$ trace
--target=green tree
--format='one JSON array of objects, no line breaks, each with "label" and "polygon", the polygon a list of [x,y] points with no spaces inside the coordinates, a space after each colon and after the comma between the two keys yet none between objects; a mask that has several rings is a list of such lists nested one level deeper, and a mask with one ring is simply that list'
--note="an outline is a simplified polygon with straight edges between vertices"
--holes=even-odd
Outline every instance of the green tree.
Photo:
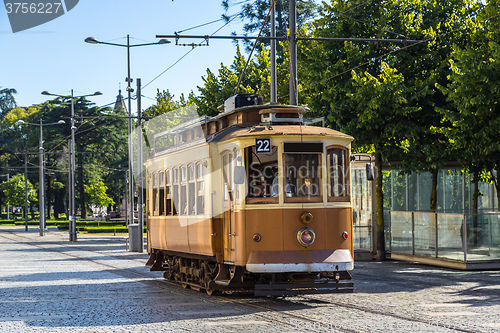
[{"label": "green tree", "polygon": [[[226,12],[233,6],[239,6],[242,10],[238,18],[245,23],[243,27],[245,36],[256,36],[263,24],[269,11],[271,1],[267,0],[249,0],[239,1],[223,0],[222,5]],[[287,35],[289,12],[289,1],[285,0],[275,0],[276,16],[276,36],[281,37],[286,37]],[[312,0],[300,0],[296,2],[297,20],[297,25],[301,26],[306,23],[311,21],[317,14],[318,8],[316,1]],[[285,62],[284,56],[286,48],[281,45],[277,45],[278,62],[281,63]],[[268,19],[263,31],[262,36],[270,36],[270,19]],[[259,52],[263,50],[263,47],[269,45],[269,40],[256,46]],[[248,52],[253,46],[254,40],[244,42]],[[227,22],[232,19],[225,15],[224,18]]]},{"label": "green tree", "polygon": [[[247,61],[241,52],[238,46],[232,66],[227,67],[222,63],[217,75],[207,69],[207,76],[202,78],[204,82],[204,86],[198,86],[199,96],[190,96],[191,100],[197,105],[199,114],[202,115],[214,116],[218,114],[218,106],[223,105],[225,100],[234,95],[239,79]],[[263,49],[263,51],[255,55],[250,60],[239,88],[238,93],[243,93],[252,94],[257,93],[262,95],[265,103],[270,100],[270,59],[268,49]],[[284,54],[285,62],[277,66],[277,82],[278,102],[286,104],[288,99],[288,79],[289,75],[288,62],[288,50]],[[304,101],[301,95],[302,87],[300,84],[299,89],[299,102]]]},{"label": "green tree", "polygon": [[472,41],[464,47],[457,46],[450,63],[452,71],[450,84],[444,90],[457,109],[444,109],[443,114],[454,124],[449,136],[460,150],[464,151],[466,167],[473,176],[474,189],[473,198],[473,206],[474,214],[477,213],[479,193],[478,183],[483,172],[488,171],[497,191],[497,196],[500,200],[500,186],[499,182],[500,170],[500,71],[500,21],[498,9],[500,5],[498,0],[487,1],[472,30]]},{"label": "green tree", "polygon": [[408,106],[407,96],[409,88],[405,84],[403,76],[394,69],[389,67],[385,62],[381,64],[381,74],[376,77],[366,72],[358,76],[353,70],[352,75],[356,89],[354,93],[348,95],[353,103],[353,107],[357,111],[356,118],[351,120],[348,128],[357,134],[357,140],[371,143],[375,157],[376,179],[376,194],[377,232],[377,260],[385,260],[385,237],[384,233],[385,227],[383,209],[383,184],[382,161],[393,161],[395,157],[400,156],[402,151],[408,149],[408,142],[405,138],[406,126],[404,119],[413,114],[417,109]]},{"label": "green tree", "polygon": [[407,136],[410,144],[409,148],[401,158],[400,166],[407,172],[429,171],[432,176],[432,183],[430,201],[430,209],[435,212],[437,208],[437,185],[438,169],[450,161],[462,159],[462,154],[448,138],[446,134],[453,124],[438,111],[442,108],[453,109],[454,107],[438,87],[447,84],[451,72],[449,64],[449,60],[455,48],[465,45],[470,42],[470,34],[468,28],[480,9],[481,5],[478,1],[463,0],[439,1],[427,0],[423,1],[389,1],[395,18],[391,24],[393,31],[401,32],[405,35],[423,42],[414,46],[401,48],[391,56],[387,58],[390,65],[395,67],[406,78],[407,86],[412,87],[408,97],[409,105],[418,108],[418,112],[414,112],[406,121],[408,125]]},{"label": "green tree", "polygon": [[[75,138],[76,162],[76,202],[80,207],[82,217],[86,218],[86,208],[84,188],[84,184],[92,184],[102,179],[110,184],[110,195],[118,200],[124,194],[125,183],[123,174],[127,164],[127,123],[125,111],[120,109],[99,108],[84,98],[75,98],[74,105],[76,125]],[[44,146],[46,151],[47,201],[49,205],[53,203],[56,215],[64,210],[64,196],[68,189],[68,141],[71,136],[69,120],[71,113],[71,98],[59,97],[36,106],[38,111],[27,116],[24,120],[28,122],[38,123],[39,119],[43,119],[44,123],[55,122],[61,119],[66,119],[66,125],[43,126]],[[39,126],[23,126],[22,130],[27,140],[28,150],[34,152],[38,150]],[[64,188],[56,185],[60,183],[67,184]]]},{"label": "green tree", "polygon": [[18,153],[26,146],[25,138],[28,137],[26,133],[32,129],[30,129],[17,123],[18,120],[26,119],[31,115],[37,112],[37,108],[35,106],[26,108],[17,107],[6,113],[0,121],[0,165],[12,165],[19,161],[18,157],[15,155]]},{"label": "green tree", "polygon": [[[317,37],[418,39],[423,42],[413,45],[386,43],[322,42],[316,41],[298,49],[299,63],[299,77],[303,82],[307,104],[311,107],[313,115],[326,117],[329,126],[355,136],[353,147],[355,151],[368,152],[372,150],[377,134],[372,131],[372,124],[362,121],[358,116],[366,111],[356,98],[346,98],[346,96],[358,96],[361,90],[366,99],[378,103],[386,97],[376,95],[381,91],[375,88],[377,81],[389,88],[398,82],[380,77],[380,69],[387,74],[387,68],[394,69],[402,79],[401,92],[397,96],[405,103],[395,104],[410,112],[398,120],[402,124],[401,131],[388,141],[392,147],[396,147],[392,153],[379,155],[385,161],[400,161],[400,165],[406,172],[417,171],[430,171],[433,175],[433,188],[431,198],[431,208],[436,210],[437,169],[451,158],[456,157],[456,151],[446,135],[452,124],[438,112],[438,108],[453,108],[437,86],[447,83],[447,78],[451,73],[448,61],[455,45],[465,45],[470,37],[467,28],[480,6],[476,1],[458,0],[439,2],[430,0],[416,1],[387,0],[375,2],[360,1],[338,1],[324,2],[320,18],[300,33]],[[373,113],[373,117],[397,117],[401,112],[388,105],[388,111],[396,112],[393,116],[380,109]],[[367,79],[366,83],[374,89],[366,89],[366,84],[360,85],[359,78],[367,78],[371,75],[378,80]],[[352,70],[356,71],[354,78],[357,84],[351,85],[352,78],[347,75]],[[383,246],[379,237],[378,246]],[[379,144],[375,151],[382,149]]]},{"label": "green tree", "polygon": [[[352,69],[365,71],[377,76],[381,60],[404,76],[408,89],[407,104],[419,110],[403,120],[407,124],[406,137],[408,146],[398,158],[400,165],[406,172],[418,171],[430,171],[433,176],[433,185],[430,208],[436,210],[437,169],[456,155],[456,151],[445,135],[451,125],[435,108],[451,108],[443,93],[435,86],[447,83],[447,78],[451,73],[448,60],[453,50],[453,45],[464,45],[470,37],[466,29],[477,12],[478,5],[476,1],[464,0],[457,0],[438,2],[430,0],[416,1],[405,1],[388,0],[377,2],[358,1],[325,3],[319,19],[306,32],[317,37],[412,38],[423,42],[412,45],[385,43],[365,43],[311,42],[308,48],[299,48],[300,77],[304,79],[305,94],[311,97],[306,101],[316,115],[326,117],[330,126],[343,131],[350,131],[349,121],[356,119],[356,111],[351,100],[345,98],[346,94],[354,93],[355,87],[350,84],[350,79],[347,73]],[[357,140],[353,143],[355,150],[367,151],[371,143]],[[358,133],[349,132],[357,139]]]},{"label": "green tree", "polygon": [[0,114],[2,117],[9,111],[17,106],[15,99],[13,95],[17,93],[16,89],[10,88],[3,88],[5,89],[0,89]]},{"label": "green tree", "polygon": [[167,91],[163,91],[157,90],[156,103],[145,110],[144,109],[143,116],[146,118],[152,118],[175,110],[188,105],[192,103],[185,98],[182,93],[178,101],[174,101],[174,95]]},{"label": "green tree", "polygon": [[[16,174],[7,181],[2,183],[0,186],[7,199],[7,204],[14,206],[23,206],[23,215],[27,213],[25,210],[25,195],[26,191],[25,186],[25,178],[23,174]],[[37,202],[37,195],[35,190],[32,184],[28,180],[28,202]]]},{"label": "green tree", "polygon": [[102,181],[100,181],[92,185],[85,185],[85,192],[87,196],[87,203],[94,206],[98,207],[101,212],[102,208],[110,205],[114,205],[114,200],[108,196],[106,192],[107,192],[108,188]]}]

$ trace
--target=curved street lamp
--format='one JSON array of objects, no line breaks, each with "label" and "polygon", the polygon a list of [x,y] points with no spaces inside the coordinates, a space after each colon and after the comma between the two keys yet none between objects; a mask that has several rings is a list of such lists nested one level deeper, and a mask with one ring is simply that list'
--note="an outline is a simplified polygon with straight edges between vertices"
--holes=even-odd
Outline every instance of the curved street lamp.
[{"label": "curved street lamp", "polygon": [[39,235],[44,237],[45,231],[46,222],[45,211],[45,183],[44,160],[43,135],[43,126],[65,124],[65,120],[60,120],[57,122],[43,124],[43,120],[40,119],[39,123],[30,123],[23,120],[18,120],[16,124],[25,125],[31,125],[40,127],[39,152],[39,220],[40,220],[39,224],[40,230]]},{"label": "curved street lamp", "polygon": [[74,124],[74,102],[75,98],[79,98],[93,96],[97,96],[102,95],[103,92],[97,91],[92,94],[81,95],[79,96],[74,96],[72,88],[71,95],[63,95],[53,94],[47,91],[43,91],[41,94],[43,95],[67,98],[71,99],[71,138],[69,146],[70,155],[69,162],[69,221],[69,241],[73,242],[77,242],[76,223],[75,186],[75,130],[77,129]]}]

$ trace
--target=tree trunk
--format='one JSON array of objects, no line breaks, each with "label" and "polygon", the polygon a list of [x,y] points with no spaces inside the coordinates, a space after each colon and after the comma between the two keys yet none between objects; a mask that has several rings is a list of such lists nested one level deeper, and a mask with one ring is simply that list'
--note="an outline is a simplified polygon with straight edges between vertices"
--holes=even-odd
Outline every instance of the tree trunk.
[{"label": "tree trunk", "polygon": [[34,211],[32,202],[31,201],[29,205],[30,207],[31,215],[31,219],[34,220],[35,218],[35,213]]},{"label": "tree trunk", "polygon": [[58,187],[54,192],[54,217],[56,220],[59,219],[59,214],[61,211],[61,205],[60,194],[60,190]]},{"label": "tree trunk", "polygon": [[377,224],[376,247],[377,250],[376,255],[376,261],[383,261],[386,259],[385,252],[385,237],[384,233],[385,229],[384,219],[383,204],[383,183],[382,162],[380,153],[375,153],[375,169],[376,177],[375,175],[376,187],[376,214]]},{"label": "tree trunk", "polygon": [[432,170],[432,181],[430,199],[430,209],[432,212],[436,212],[437,210],[437,184],[438,174],[438,170],[437,168]]}]

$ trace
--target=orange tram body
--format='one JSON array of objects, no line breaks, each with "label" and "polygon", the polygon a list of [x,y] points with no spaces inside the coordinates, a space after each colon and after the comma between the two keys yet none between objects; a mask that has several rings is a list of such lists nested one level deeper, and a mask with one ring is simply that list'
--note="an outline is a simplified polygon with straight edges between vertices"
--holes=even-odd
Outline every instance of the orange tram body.
[{"label": "orange tram body", "polygon": [[147,187],[147,246],[150,257],[146,265],[152,270],[164,271],[165,278],[179,282],[184,287],[205,290],[209,294],[222,291],[227,292],[254,290],[256,296],[269,295],[275,296],[320,293],[352,292],[353,288],[349,271],[353,269],[352,210],[350,195],[350,152],[351,136],[327,128],[304,125],[303,115],[309,109],[298,106],[263,104],[260,95],[237,95],[226,102],[224,111],[214,118],[171,130],[173,145],[166,149],[157,149],[146,163]]}]

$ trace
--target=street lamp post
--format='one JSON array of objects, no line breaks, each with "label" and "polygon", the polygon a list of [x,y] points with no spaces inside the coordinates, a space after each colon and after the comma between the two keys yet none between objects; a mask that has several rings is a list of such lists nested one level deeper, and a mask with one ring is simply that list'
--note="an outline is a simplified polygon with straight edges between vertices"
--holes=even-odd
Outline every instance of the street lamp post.
[{"label": "street lamp post", "polygon": [[42,119],[40,119],[39,124],[35,123],[29,123],[19,119],[17,123],[22,124],[38,126],[40,127],[39,150],[39,221],[40,219],[39,226],[40,230],[39,235],[44,237],[46,224],[45,209],[45,171],[44,163],[45,155],[44,157],[43,138],[43,126],[64,124],[66,122],[64,120],[60,120],[57,122],[52,123],[44,124]]},{"label": "street lamp post", "polygon": [[[134,170],[132,156],[133,153],[132,148],[132,123],[131,100],[131,94],[134,90],[131,86],[132,79],[130,73],[130,48],[133,47],[168,44],[171,41],[167,39],[161,39],[160,41],[153,43],[135,44],[131,45],[129,35],[127,35],[127,44],[121,44],[105,42],[100,41],[93,37],[89,37],[85,39],[85,42],[93,44],[101,44],[114,46],[127,47],[127,76],[126,80],[127,84],[128,100],[128,150],[129,158],[128,156],[129,180],[128,188],[129,194],[129,202],[127,216],[130,216],[130,220],[129,224],[133,223],[134,219],[134,195],[133,168]],[[138,207],[138,213],[142,214],[142,207]],[[142,240],[142,230],[139,233]],[[138,153],[140,153],[140,149],[138,149]],[[138,109],[138,115],[140,112]],[[139,204],[143,204],[140,201]]]},{"label": "street lamp post", "polygon": [[69,227],[69,241],[73,242],[77,242],[76,221],[76,207],[75,200],[76,202],[75,185],[75,131],[77,128],[75,127],[74,110],[74,102],[75,98],[80,98],[85,97],[103,95],[100,91],[90,94],[78,96],[74,96],[73,89],[71,89],[71,95],[67,96],[49,93],[48,91],[43,91],[42,94],[45,95],[66,98],[71,98],[71,139],[69,145],[70,156],[69,159]]}]

